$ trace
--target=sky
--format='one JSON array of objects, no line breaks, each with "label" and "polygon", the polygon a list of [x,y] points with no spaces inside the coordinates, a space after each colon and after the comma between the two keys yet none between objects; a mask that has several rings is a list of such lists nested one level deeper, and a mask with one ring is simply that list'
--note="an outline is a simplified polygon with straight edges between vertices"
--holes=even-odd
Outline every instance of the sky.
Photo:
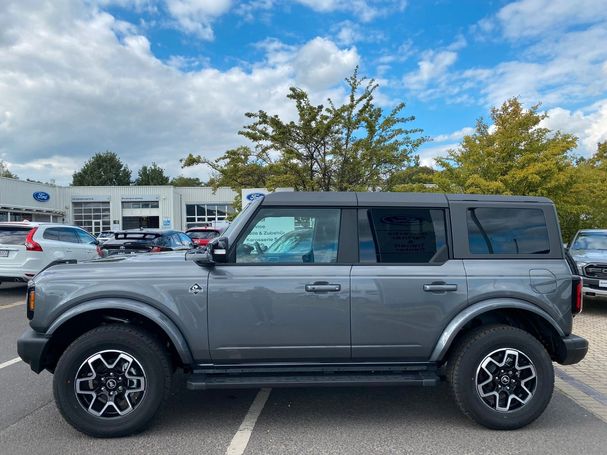
[{"label": "sky", "polygon": [[247,143],[237,132],[247,121],[244,113],[261,109],[291,120],[296,113],[285,97],[290,85],[306,89],[315,103],[326,103],[327,97],[341,103],[345,95],[343,80],[359,65],[361,74],[373,78],[380,84],[376,100],[386,111],[403,100],[406,104],[405,114],[417,117],[409,126],[422,128],[432,140],[418,150],[423,164],[434,165],[433,158],[457,146],[464,134],[470,134],[478,117],[487,117],[491,108],[516,95],[528,106],[541,102],[541,110],[547,112],[546,127],[575,134],[580,139],[576,153],[587,156],[595,151],[597,142],[607,140],[607,0],[276,0],[1,0],[0,5],[0,158],[20,177],[69,184],[73,173],[94,153],[109,150],[116,152],[134,172],[153,161],[165,168],[168,174],[207,178],[210,171],[203,166],[181,169],[179,159],[191,152],[215,159],[230,148]]}]

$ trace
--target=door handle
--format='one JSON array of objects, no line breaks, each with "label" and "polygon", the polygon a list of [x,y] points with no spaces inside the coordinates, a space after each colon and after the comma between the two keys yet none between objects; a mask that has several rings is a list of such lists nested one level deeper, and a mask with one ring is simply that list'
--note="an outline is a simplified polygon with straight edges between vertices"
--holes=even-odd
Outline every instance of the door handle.
[{"label": "door handle", "polygon": [[457,291],[457,285],[455,284],[437,283],[434,283],[430,284],[424,284],[422,289],[426,292],[450,292]]},{"label": "door handle", "polygon": [[323,292],[338,292],[342,289],[340,284],[333,284],[326,282],[314,282],[316,283],[306,284],[305,287],[305,291],[308,292],[320,293]]}]

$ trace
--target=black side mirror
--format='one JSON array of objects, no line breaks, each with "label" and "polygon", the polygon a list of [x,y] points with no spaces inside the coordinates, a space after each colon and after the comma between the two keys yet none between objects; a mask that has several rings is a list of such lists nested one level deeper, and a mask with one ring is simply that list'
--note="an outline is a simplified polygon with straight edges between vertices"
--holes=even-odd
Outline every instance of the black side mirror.
[{"label": "black side mirror", "polygon": [[219,237],[210,242],[207,249],[210,251],[214,259],[218,262],[227,262],[227,255],[229,246],[227,237]]},{"label": "black side mirror", "polygon": [[211,254],[207,248],[203,248],[199,249],[195,249],[187,251],[185,256],[186,260],[192,260],[198,265],[202,267],[212,267],[216,264],[213,259],[213,255]]}]

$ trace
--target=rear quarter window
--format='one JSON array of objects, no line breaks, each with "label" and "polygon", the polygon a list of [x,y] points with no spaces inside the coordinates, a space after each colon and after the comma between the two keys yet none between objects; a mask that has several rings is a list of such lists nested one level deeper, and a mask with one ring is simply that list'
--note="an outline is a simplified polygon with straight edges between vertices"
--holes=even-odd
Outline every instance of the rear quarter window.
[{"label": "rear quarter window", "polygon": [[30,229],[31,228],[9,227],[0,227],[0,244],[7,245],[23,245]]},{"label": "rear quarter window", "polygon": [[468,235],[469,250],[470,254],[505,254],[509,255],[530,254],[550,254],[550,241],[546,219],[543,210],[534,208],[471,207],[466,210],[466,220]]}]

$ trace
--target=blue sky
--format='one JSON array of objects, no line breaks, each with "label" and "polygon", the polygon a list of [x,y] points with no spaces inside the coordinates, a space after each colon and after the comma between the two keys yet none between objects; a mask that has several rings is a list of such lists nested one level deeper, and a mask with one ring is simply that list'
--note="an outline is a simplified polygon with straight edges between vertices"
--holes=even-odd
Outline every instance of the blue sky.
[{"label": "blue sky", "polygon": [[328,96],[339,101],[344,95],[342,80],[359,64],[362,73],[379,81],[378,102],[386,108],[401,100],[407,103],[406,113],[418,117],[412,126],[421,127],[434,140],[419,150],[423,162],[432,166],[434,157],[457,145],[463,135],[470,132],[477,118],[510,97],[518,95],[527,106],[539,102],[549,115],[544,126],[576,134],[579,138],[578,154],[590,155],[599,141],[607,140],[607,6],[606,0],[426,1],[392,0],[8,0],[0,3],[0,158],[21,177],[69,183],[72,174],[92,153],[110,149],[118,153],[133,170],[154,160],[172,175],[183,174],[205,178],[209,171],[203,167],[180,170],[178,159],[191,152],[215,158],[229,148],[245,142],[236,133],[245,122],[244,112],[261,109],[289,118],[295,113],[284,97],[290,85],[307,89],[315,102],[322,103]]}]

